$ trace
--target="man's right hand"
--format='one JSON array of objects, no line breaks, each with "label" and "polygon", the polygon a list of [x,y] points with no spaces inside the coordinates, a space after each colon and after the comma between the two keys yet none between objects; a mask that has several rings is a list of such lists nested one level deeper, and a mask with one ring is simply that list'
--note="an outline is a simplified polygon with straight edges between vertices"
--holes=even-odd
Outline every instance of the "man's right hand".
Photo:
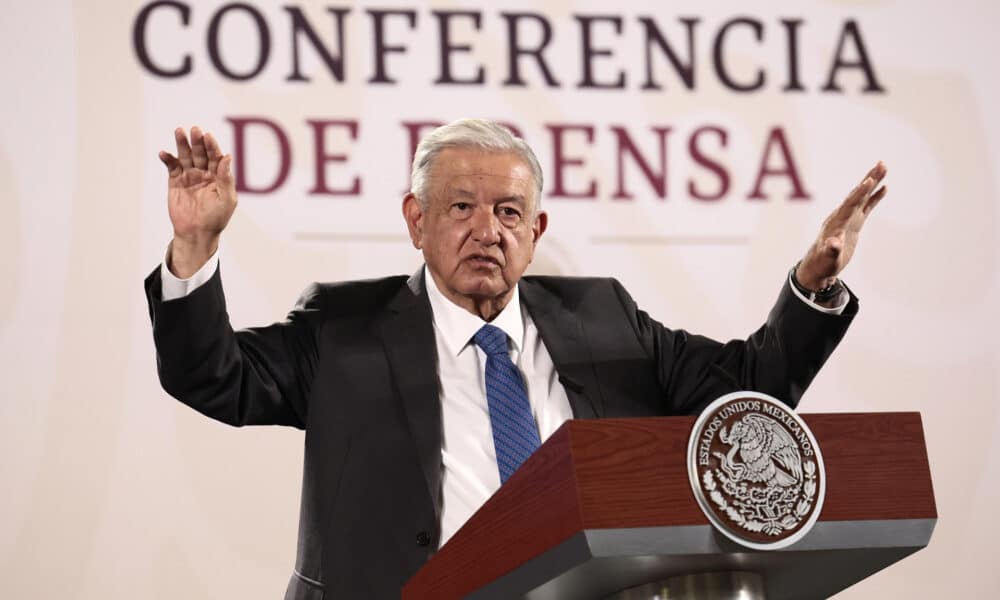
[{"label": "man's right hand", "polygon": [[183,279],[189,278],[203,266],[217,249],[220,235],[228,223],[237,205],[235,182],[231,171],[232,155],[223,155],[214,137],[192,126],[190,140],[182,127],[174,131],[177,149],[177,157],[162,150],[158,156],[168,169],[168,211],[175,232],[168,255],[167,266],[174,275]]}]

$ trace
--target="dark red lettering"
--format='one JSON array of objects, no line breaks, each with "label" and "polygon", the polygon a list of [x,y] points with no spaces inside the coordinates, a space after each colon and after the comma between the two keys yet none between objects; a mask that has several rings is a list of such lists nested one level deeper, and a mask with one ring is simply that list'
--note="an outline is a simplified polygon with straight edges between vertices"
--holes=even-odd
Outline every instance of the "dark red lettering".
[{"label": "dark red lettering", "polygon": [[693,179],[688,180],[688,193],[693,198],[704,201],[714,201],[723,198],[730,189],[730,177],[728,172],[722,164],[703,153],[699,141],[705,134],[714,134],[718,137],[720,148],[726,148],[728,137],[726,130],[715,126],[704,126],[695,130],[689,139],[689,153],[692,160],[697,164],[714,173],[719,181],[719,187],[715,193],[709,194],[698,190]]},{"label": "dark red lettering", "polygon": [[634,195],[625,189],[624,160],[626,152],[631,156],[653,188],[658,198],[663,199],[667,198],[667,137],[670,131],[670,127],[653,127],[649,128],[657,135],[659,147],[659,171],[655,172],[643,156],[624,128],[620,126],[610,126],[617,140],[617,188],[612,197],[616,199],[632,199]]},{"label": "dark red lettering", "polygon": [[[760,165],[753,189],[747,199],[767,199],[762,190],[762,184],[765,176],[785,176],[790,180],[792,187],[791,199],[800,200],[807,200],[811,197],[804,189],[794,161],[783,131],[780,127],[773,127],[770,132],[763,151]],[[772,147],[776,147],[783,163],[780,167],[768,167],[769,159]]]},{"label": "dark red lettering", "polygon": [[565,168],[572,166],[584,166],[584,160],[580,158],[569,158],[565,156],[563,144],[563,136],[567,131],[583,132],[589,145],[594,140],[594,128],[589,125],[560,125],[546,124],[545,127],[551,132],[553,152],[553,189],[548,195],[552,197],[597,199],[596,181],[590,180],[586,191],[580,192],[567,191],[565,184]]},{"label": "dark red lettering", "polygon": [[349,188],[331,188],[327,185],[326,170],[327,163],[340,163],[347,162],[349,157],[345,154],[327,154],[326,147],[325,132],[328,127],[342,127],[346,129],[351,140],[356,140],[358,133],[358,122],[353,120],[307,120],[308,124],[312,127],[315,140],[315,185],[308,192],[312,195],[359,195],[361,191],[361,182],[359,177],[355,175]]},{"label": "dark red lettering", "polygon": [[[273,192],[280,188],[286,180],[289,173],[291,161],[291,151],[288,139],[281,127],[275,122],[263,117],[254,117],[236,118],[232,117],[226,119],[234,127],[234,156],[236,187],[237,191],[242,193],[265,194]],[[274,135],[279,147],[279,167],[277,175],[269,186],[252,187],[247,180],[248,154],[246,150],[245,138],[246,130],[249,125],[256,125],[268,128]]]}]

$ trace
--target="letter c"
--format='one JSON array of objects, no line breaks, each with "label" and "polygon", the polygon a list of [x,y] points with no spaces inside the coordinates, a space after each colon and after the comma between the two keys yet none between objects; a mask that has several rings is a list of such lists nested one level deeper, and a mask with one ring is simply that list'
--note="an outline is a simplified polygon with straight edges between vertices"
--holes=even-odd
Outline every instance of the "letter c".
[{"label": "letter c", "polygon": [[170,7],[176,9],[180,16],[182,25],[188,26],[190,16],[190,7],[185,4],[171,0],[160,0],[147,4],[137,15],[133,28],[133,46],[139,61],[147,71],[164,78],[174,78],[181,77],[190,73],[192,69],[192,60],[190,54],[185,54],[181,66],[172,70],[158,66],[153,63],[146,46],[146,30],[147,22],[153,11],[162,7]]}]

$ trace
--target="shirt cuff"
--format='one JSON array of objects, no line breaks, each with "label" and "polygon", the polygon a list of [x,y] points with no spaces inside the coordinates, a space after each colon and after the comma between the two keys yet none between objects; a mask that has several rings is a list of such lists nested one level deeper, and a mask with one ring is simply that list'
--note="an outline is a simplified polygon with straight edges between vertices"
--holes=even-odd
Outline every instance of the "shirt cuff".
[{"label": "shirt cuff", "polygon": [[161,301],[168,301],[185,297],[212,278],[217,270],[219,265],[218,248],[200,269],[189,278],[181,279],[172,274],[167,266],[170,253],[169,244],[165,256],[160,268],[161,286]]},{"label": "shirt cuff", "polygon": [[802,301],[812,308],[822,313],[836,315],[841,315],[846,308],[850,300],[850,296],[845,287],[841,292],[838,305],[833,307],[825,307],[811,301],[802,294],[792,282],[791,278],[793,274],[789,273],[788,284],[794,294]]}]

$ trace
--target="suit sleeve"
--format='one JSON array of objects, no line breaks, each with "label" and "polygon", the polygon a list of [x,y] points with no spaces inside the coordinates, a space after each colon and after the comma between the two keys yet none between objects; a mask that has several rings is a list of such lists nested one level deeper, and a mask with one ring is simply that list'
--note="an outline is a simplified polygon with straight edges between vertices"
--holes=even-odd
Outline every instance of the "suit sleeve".
[{"label": "suit sleeve", "polygon": [[144,281],[157,355],[157,367],[161,384],[170,395],[209,417],[234,426],[265,424],[288,425],[304,429],[308,416],[308,401],[318,359],[321,289],[315,284],[306,290],[293,310],[284,321],[265,327],[234,331],[229,323],[219,270],[204,284],[185,297],[167,301],[161,301],[161,280],[158,268]]},{"label": "suit sleeve", "polygon": [[858,310],[858,299],[852,292],[844,311],[839,315],[823,313],[810,307],[795,296],[786,281],[764,324],[744,340],[733,340],[723,343],[685,331],[666,328],[639,308],[619,283],[614,281],[615,291],[643,347],[656,367],[664,405],[659,410],[664,414],[696,414],[717,397],[733,391],[750,390],[769,394],[795,407],[818,371],[839,343]]}]

